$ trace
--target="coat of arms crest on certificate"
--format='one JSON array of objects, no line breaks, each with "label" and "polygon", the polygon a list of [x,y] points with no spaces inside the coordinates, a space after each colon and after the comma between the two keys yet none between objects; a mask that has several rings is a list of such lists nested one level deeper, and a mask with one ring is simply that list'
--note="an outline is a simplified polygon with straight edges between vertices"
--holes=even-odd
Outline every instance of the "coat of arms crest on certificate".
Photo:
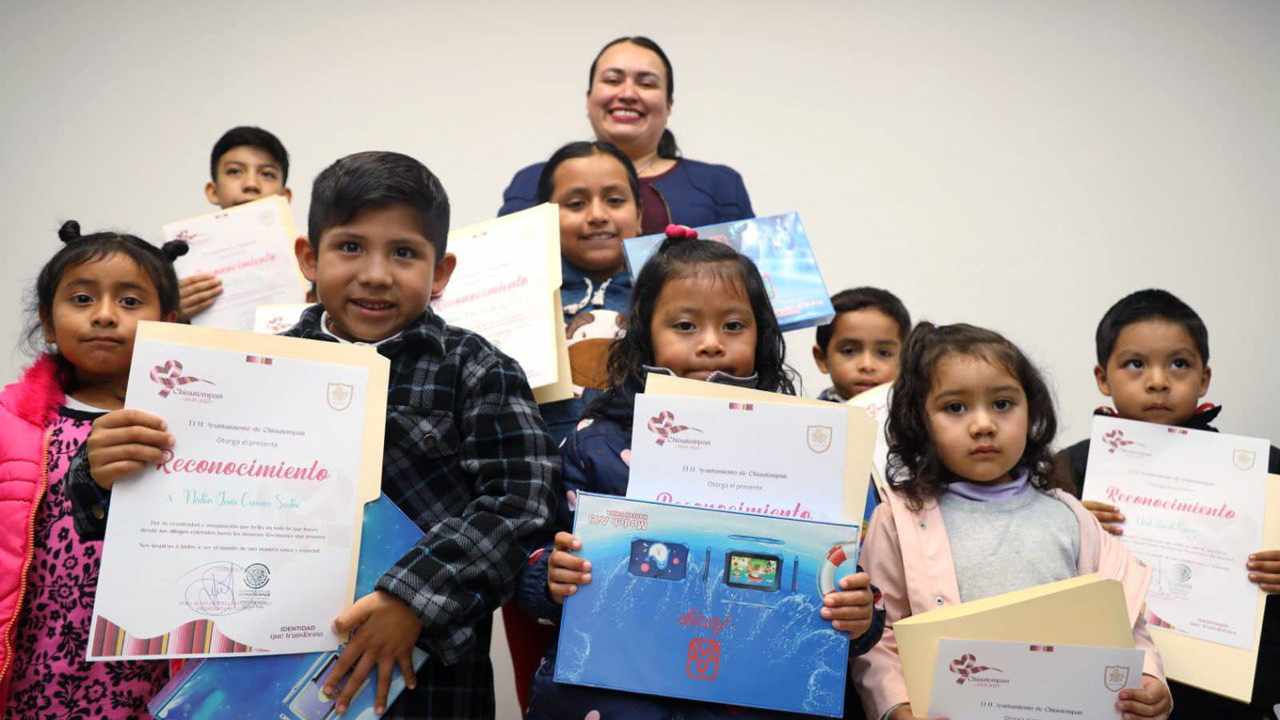
[{"label": "coat of arms crest on certificate", "polygon": [[807,427],[807,442],[809,449],[815,453],[820,454],[825,452],[830,448],[833,436],[833,432],[830,426],[812,425]]},{"label": "coat of arms crest on certificate", "polygon": [[1124,666],[1106,666],[1104,672],[1104,684],[1108,691],[1116,692],[1124,688],[1128,684],[1130,669]]},{"label": "coat of arms crest on certificate", "polygon": [[1236,449],[1233,455],[1233,462],[1236,467],[1243,471],[1247,471],[1253,468],[1256,460],[1256,453],[1250,450]]},{"label": "coat of arms crest on certificate", "polygon": [[353,386],[351,384],[337,383],[329,383],[327,389],[327,400],[328,404],[333,410],[340,411],[346,410],[351,404],[354,394]]}]

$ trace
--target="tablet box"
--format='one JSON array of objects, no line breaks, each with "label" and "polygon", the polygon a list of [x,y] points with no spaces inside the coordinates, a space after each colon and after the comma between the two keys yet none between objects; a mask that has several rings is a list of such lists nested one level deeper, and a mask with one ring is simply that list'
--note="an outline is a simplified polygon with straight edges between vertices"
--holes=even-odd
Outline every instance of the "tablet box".
[{"label": "tablet box", "polygon": [[[797,212],[705,226],[697,228],[699,238],[718,241],[729,245],[754,261],[763,278],[774,310],[782,330],[789,331],[827,323],[835,316],[829,293],[820,273],[816,257]],[[633,276],[637,276],[645,263],[655,252],[665,238],[664,234],[637,237],[623,241],[627,264]]]},{"label": "tablet box", "polygon": [[822,593],[856,570],[858,526],[761,516],[579,492],[574,532],[582,541],[581,555],[593,563],[593,580],[564,602],[555,678],[559,682],[750,707],[837,717],[842,715],[849,641],[819,615]]}]

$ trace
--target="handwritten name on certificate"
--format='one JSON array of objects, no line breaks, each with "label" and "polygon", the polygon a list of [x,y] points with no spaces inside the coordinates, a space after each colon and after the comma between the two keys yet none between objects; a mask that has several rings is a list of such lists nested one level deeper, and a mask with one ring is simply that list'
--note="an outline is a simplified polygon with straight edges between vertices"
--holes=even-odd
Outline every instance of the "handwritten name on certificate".
[{"label": "handwritten name on certificate", "polygon": [[1253,648],[1258,604],[1264,600],[1257,587],[1247,580],[1247,556],[1262,546],[1269,444],[1264,440],[1099,416],[1094,419],[1083,498],[1115,504],[1125,517],[1123,541],[1133,553],[1154,571],[1147,601],[1151,623],[1199,639],[1242,648]]},{"label": "handwritten name on certificate", "polygon": [[[335,350],[316,342],[148,323],[138,332],[125,405],[163,417],[177,443],[160,463],[116,484],[112,493],[87,658],[92,659],[192,657],[256,653],[297,653],[336,649],[340,639],[331,630],[332,619],[352,602],[360,495],[369,475],[367,424],[375,425],[380,438],[384,416],[370,417],[365,398],[386,388],[369,386],[374,366],[318,359]],[[149,339],[152,329],[165,333],[247,337],[276,348],[307,346],[316,360]]]},{"label": "handwritten name on certificate", "polygon": [[1143,656],[1142,650],[1071,645],[1040,645],[1012,642],[945,639],[939,641],[929,711],[930,717],[947,717],[965,720],[976,718],[1016,718],[1020,720],[1042,720],[1119,718],[1115,707],[1120,689],[1141,687]]},{"label": "handwritten name on certificate", "polygon": [[166,240],[183,239],[189,244],[189,253],[174,262],[179,278],[197,274],[213,274],[223,281],[223,292],[210,307],[192,318],[194,325],[228,329],[249,330],[254,328],[256,309],[258,305],[300,303],[304,299],[305,285],[294,254],[294,242],[297,235],[287,199],[274,196],[236,207],[165,225],[162,230]]},{"label": "handwritten name on certificate", "polygon": [[826,407],[740,402],[717,399],[641,394],[636,396],[627,498],[808,520],[847,521],[841,514],[845,504],[844,468],[847,461],[848,407],[836,404]]}]

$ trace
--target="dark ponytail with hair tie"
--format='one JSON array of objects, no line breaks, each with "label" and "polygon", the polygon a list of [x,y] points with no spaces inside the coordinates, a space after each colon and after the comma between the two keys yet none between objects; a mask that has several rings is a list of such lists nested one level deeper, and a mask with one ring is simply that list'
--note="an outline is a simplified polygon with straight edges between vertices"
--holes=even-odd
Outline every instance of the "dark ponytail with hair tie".
[{"label": "dark ponytail with hair tie", "polygon": [[81,239],[81,229],[79,223],[74,220],[66,220],[58,230],[58,235],[63,243],[70,243]]},{"label": "dark ponytail with hair tie", "polygon": [[184,240],[179,240],[175,239],[167,242],[161,247],[161,253],[172,263],[178,258],[185,255],[189,252],[189,244]]}]

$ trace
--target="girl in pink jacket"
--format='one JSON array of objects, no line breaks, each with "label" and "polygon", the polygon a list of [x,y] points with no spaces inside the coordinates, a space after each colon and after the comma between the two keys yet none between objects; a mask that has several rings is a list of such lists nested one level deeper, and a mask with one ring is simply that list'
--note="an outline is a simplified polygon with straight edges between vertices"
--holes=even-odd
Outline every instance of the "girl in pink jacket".
[{"label": "girl in pink jacket", "polygon": [[[1117,718],[1167,718],[1172,705],[1157,651],[1146,628],[1142,613],[1150,574],[1070,495],[1049,488],[1052,441],[1057,428],[1052,399],[1039,372],[1016,346],[995,332],[963,324],[936,327],[927,322],[919,324],[908,337],[902,370],[894,386],[888,426],[890,491],[872,518],[861,558],[873,582],[882,590],[888,626],[909,615],[1093,572],[1122,581],[1135,641],[1146,653],[1141,687],[1119,692]],[[855,677],[868,719],[912,720],[913,716],[893,631],[887,626],[880,644],[854,661]]]},{"label": "girl in pink jacket", "polygon": [[36,283],[30,340],[43,346],[40,356],[19,381],[0,391],[0,501],[0,703],[5,718],[145,718],[145,703],[168,677],[165,662],[84,662],[102,542],[82,542],[74,527],[73,507],[63,480],[72,456],[85,440],[95,417],[123,405],[137,323],[141,320],[174,320],[178,303],[178,283],[171,261],[186,251],[186,243],[168,243],[162,251],[134,236],[105,232],[81,237],[78,224],[69,220],[58,233],[65,245],[42,269]]}]

